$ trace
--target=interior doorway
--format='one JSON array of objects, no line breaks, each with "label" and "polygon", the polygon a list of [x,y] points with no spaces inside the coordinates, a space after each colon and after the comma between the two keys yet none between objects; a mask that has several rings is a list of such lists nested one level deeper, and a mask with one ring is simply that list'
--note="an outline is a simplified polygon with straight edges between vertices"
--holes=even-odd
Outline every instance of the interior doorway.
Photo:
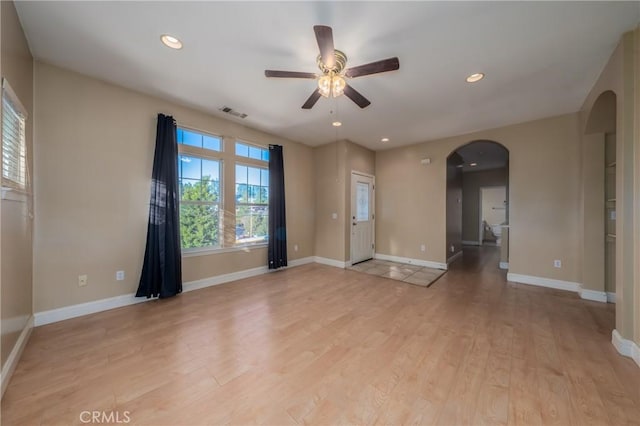
[{"label": "interior doorway", "polygon": [[374,214],[375,198],[375,177],[367,174],[356,172],[352,172],[351,179],[351,240],[350,244],[351,252],[351,265],[374,258],[375,236],[375,218]]},{"label": "interior doorway", "polygon": [[489,140],[475,140],[455,149],[447,158],[447,189],[446,216],[447,226],[446,243],[447,263],[454,261],[462,252],[464,246],[494,245],[498,247],[500,261],[498,266],[503,269],[508,269],[509,226],[509,151],[500,143]]}]

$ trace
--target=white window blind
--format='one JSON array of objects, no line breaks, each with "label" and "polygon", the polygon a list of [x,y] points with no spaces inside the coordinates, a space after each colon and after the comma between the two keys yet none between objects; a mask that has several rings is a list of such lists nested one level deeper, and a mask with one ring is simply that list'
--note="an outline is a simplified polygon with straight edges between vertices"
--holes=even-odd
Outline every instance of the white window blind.
[{"label": "white window blind", "polygon": [[26,145],[25,124],[27,116],[26,111],[5,79],[2,84],[2,186],[25,190],[27,189],[28,177],[26,158]]}]

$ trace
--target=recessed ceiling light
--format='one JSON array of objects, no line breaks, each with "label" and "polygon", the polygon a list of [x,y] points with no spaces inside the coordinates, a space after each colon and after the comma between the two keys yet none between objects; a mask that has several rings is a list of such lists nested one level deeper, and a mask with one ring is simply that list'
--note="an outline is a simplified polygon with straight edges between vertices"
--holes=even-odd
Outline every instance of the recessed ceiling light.
[{"label": "recessed ceiling light", "polygon": [[473,83],[479,81],[485,77],[484,73],[476,73],[469,75],[466,79],[466,81],[469,83]]},{"label": "recessed ceiling light", "polygon": [[177,38],[173,36],[167,34],[163,34],[161,38],[162,43],[169,47],[173,49],[181,49],[183,46],[181,41]]},{"label": "recessed ceiling light", "polygon": [[385,138],[387,137],[383,138],[382,137],[381,142],[389,142],[389,138]]},{"label": "recessed ceiling light", "polygon": [[335,127],[339,127],[343,124],[339,121],[335,121],[331,123],[333,124],[332,125]]},{"label": "recessed ceiling light", "polygon": [[473,167],[477,166],[477,163],[473,162],[469,164],[472,168]]}]

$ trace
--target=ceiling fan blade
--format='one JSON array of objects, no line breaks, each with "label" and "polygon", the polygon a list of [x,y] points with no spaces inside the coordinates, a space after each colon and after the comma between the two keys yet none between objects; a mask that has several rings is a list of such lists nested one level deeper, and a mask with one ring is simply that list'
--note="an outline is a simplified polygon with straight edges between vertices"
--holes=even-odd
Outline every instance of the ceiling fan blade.
[{"label": "ceiling fan blade", "polygon": [[314,79],[318,76],[314,73],[301,72],[285,71],[269,70],[265,70],[265,76],[275,78],[293,78]]},{"label": "ceiling fan blade", "polygon": [[361,94],[348,84],[345,85],[344,91],[344,95],[351,99],[355,103],[361,108],[367,107],[371,102],[367,99]]},{"label": "ceiling fan blade", "polygon": [[316,89],[302,106],[302,109],[311,109],[315,104],[321,96],[321,95],[318,89]]},{"label": "ceiling fan blade", "polygon": [[331,27],[319,25],[314,26],[314,30],[319,48],[321,59],[325,66],[330,69],[335,66],[335,58],[334,45]]},{"label": "ceiling fan blade", "polygon": [[399,68],[399,59],[396,57],[378,61],[354,67],[350,68],[345,71],[344,75],[351,78],[373,74],[396,70],[400,69]]}]

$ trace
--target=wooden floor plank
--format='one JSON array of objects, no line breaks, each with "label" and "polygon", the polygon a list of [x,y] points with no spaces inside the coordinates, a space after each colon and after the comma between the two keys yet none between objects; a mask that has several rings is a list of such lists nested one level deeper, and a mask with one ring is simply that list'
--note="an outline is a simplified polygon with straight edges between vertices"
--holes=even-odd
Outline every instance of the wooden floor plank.
[{"label": "wooden floor plank", "polygon": [[312,264],[187,293],[171,299],[144,303],[35,328],[2,401],[2,425],[83,424],[79,415],[86,410],[129,415],[131,425],[263,424],[267,425],[320,424],[375,424],[536,425],[637,424],[640,417],[640,370],[632,361],[617,354],[610,342],[616,306],[585,301],[571,293],[508,283],[504,272],[498,268],[499,252],[495,247],[467,248],[463,256],[431,287],[425,288],[353,271]]}]

